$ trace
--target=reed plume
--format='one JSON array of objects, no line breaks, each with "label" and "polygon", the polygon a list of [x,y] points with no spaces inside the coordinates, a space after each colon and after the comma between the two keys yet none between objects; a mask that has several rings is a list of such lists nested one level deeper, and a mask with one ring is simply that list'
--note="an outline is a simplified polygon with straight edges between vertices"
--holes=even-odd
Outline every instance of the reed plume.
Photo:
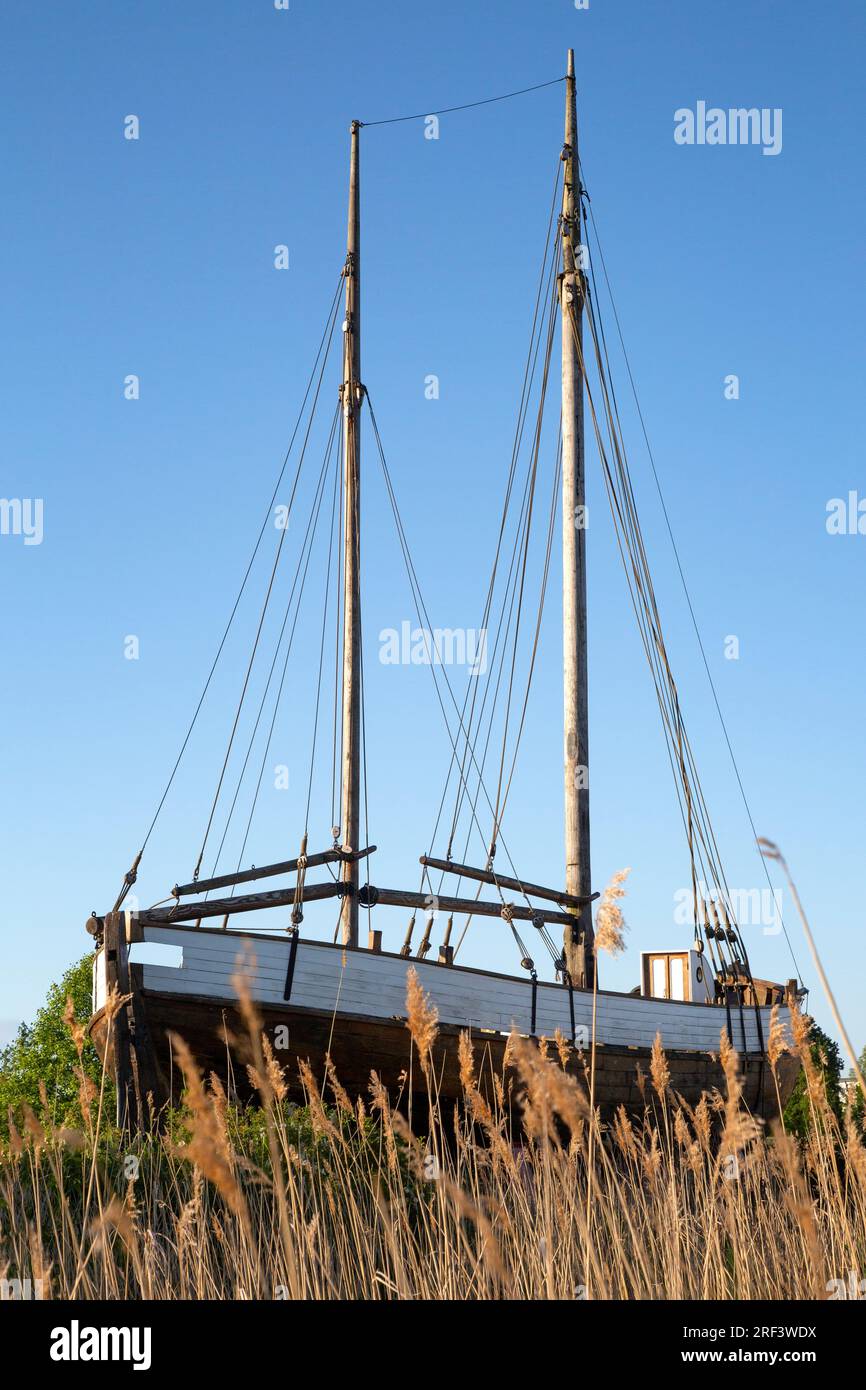
[{"label": "reed plume", "polygon": [[430,1053],[438,1033],[438,1011],[423,990],[414,967],[410,967],[407,973],[406,1005],[407,1009],[407,1026],[417,1049],[421,1066],[425,1075],[429,1075],[429,1067]]},{"label": "reed plume", "polygon": [[602,894],[596,914],[595,937],[595,948],[613,956],[621,955],[626,949],[624,936],[627,926],[619,902],[625,895],[624,883],[631,870],[627,868],[615,873]]}]

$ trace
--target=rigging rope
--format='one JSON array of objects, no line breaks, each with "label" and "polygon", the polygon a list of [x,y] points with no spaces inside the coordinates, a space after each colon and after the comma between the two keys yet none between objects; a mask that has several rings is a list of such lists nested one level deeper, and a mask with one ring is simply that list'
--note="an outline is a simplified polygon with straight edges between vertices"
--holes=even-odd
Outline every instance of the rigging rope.
[{"label": "rigging rope", "polygon": [[[589,201],[589,220],[591,224],[630,385],[666,527],[674,555],[676,565],[711,692],[750,827],[757,847],[758,837],[751,809],[718,696],[680,557],[656,465],[627,350],[608,272],[597,224],[591,202]],[[798,979],[802,982],[802,976],[786,925],[780,915],[781,924]],[[766,862],[761,855],[763,868],[770,890],[772,885]]]},{"label": "rigging rope", "polygon": [[[534,379],[542,343],[546,342],[542,389],[533,450],[492,647],[489,678],[476,712],[479,682],[470,677],[460,714],[460,729],[455,740],[431,839],[431,853],[446,802],[451,776],[457,765],[457,787],[446,856],[449,860],[463,807],[468,803],[470,820],[464,859],[474,827],[480,831],[477,810],[504,671],[509,632],[515,627],[509,682],[509,705],[513,687],[523,583],[525,579],[534,488],[555,316],[556,237],[555,219],[562,165],[557,159],[544,251],[537,289],[510,464],[495,554],[480,627],[486,632],[495,592],[496,581]],[[482,839],[487,852],[487,867],[492,872],[494,855],[523,726],[522,716],[505,791],[502,782],[509,721],[506,713],[497,805],[493,812],[493,830],[489,841]],[[474,754],[491,694],[487,731],[480,760]],[[422,890],[426,878],[432,892],[441,891],[446,872],[440,873],[438,890],[434,889],[426,866],[421,875]],[[547,331],[542,332],[541,305],[550,301],[550,316],[545,315]],[[472,918],[464,926],[454,952],[455,958]],[[534,653],[523,706],[524,716],[534,663]],[[478,784],[474,793],[470,789],[470,778],[477,772]],[[515,603],[518,598],[516,626],[514,621]],[[558,955],[550,944],[551,954],[555,961]],[[469,720],[463,719],[469,704]],[[522,551],[523,564],[517,564]],[[536,646],[540,614],[536,627]],[[546,583],[545,572],[541,603]]]},{"label": "rigging rope", "polygon": [[[327,468],[340,412],[338,406],[334,417],[305,532],[289,596],[275,646],[274,653],[243,763],[210,876],[215,876],[221,855],[230,827],[269,692],[300,579],[301,585],[297,600],[297,605],[286,654],[286,665],[290,655],[302,599],[321,507]],[[282,689],[281,681],[264,757],[266,761]],[[264,769],[263,764],[253,800],[254,811]],[[241,850],[241,861],[246,845],[246,834]],[[242,866],[239,861],[236,871]]]},{"label": "rigging rope", "polygon": [[[427,609],[421,592],[396,499],[395,492],[385,456],[372,404],[367,391],[372,426],[388,495],[396,525],[398,537],[419,621],[422,625],[426,622],[427,629],[432,630]],[[431,661],[430,668],[435,690],[446,727],[446,731],[453,748],[455,741],[439,686],[435,664]],[[461,712],[446,672],[442,667],[442,677],[458,719],[458,728],[464,728]],[[482,778],[481,786],[491,814],[494,808]],[[504,838],[500,834],[500,840],[513,870],[514,866]],[[473,751],[471,760],[478,771],[478,766]]]},{"label": "rigging rope", "polygon": [[[508,631],[513,627],[512,653],[503,726],[498,786],[487,858],[487,871],[494,872],[494,857],[523,731],[537,652],[555,522],[560,455],[558,451],[548,530],[548,539],[532,649],[520,720],[507,781],[503,790],[512,697],[517,661],[517,650],[531,530],[532,510],[555,324],[556,296],[551,292],[545,357],[537,419],[526,492],[512,563],[516,580],[508,620]],[[507,643],[506,633],[484,749],[479,767],[482,775],[491,738],[499,686],[503,670]],[[473,919],[470,914],[462,929],[454,953],[456,957]],[[560,955],[549,941],[549,937],[543,937],[555,963]],[[477,790],[470,806],[474,815],[477,806],[478,794]],[[519,599],[513,623],[514,597],[519,591]],[[471,835],[471,824],[467,834],[465,856]],[[525,902],[532,907],[526,891],[522,889]],[[514,566],[519,554],[523,554],[519,567]],[[459,804],[455,809],[455,823],[459,810]]]},{"label": "rigging rope", "polygon": [[[599,335],[594,304],[585,277],[581,280],[594,349],[608,436],[616,465],[615,473],[611,468],[602,437],[592,391],[588,381],[576,311],[572,307],[569,322],[590,408],[619,547],[632,600],[656,688],[670,754],[675,755],[680,783],[686,804],[686,825],[691,863],[695,930],[699,940],[701,920],[705,926],[707,939],[718,943],[720,987],[727,990],[729,981],[737,993],[745,1048],[746,1042],[741,976],[744,972],[754,994],[759,1045],[763,1051],[763,1031],[757,997],[742,933],[731,930],[725,905],[730,896],[718,856],[718,849],[683,721],[677,689],[668,660],[634,496],[613,387],[609,383],[605,365],[609,366],[603,332]],[[721,929],[711,896],[707,904],[716,926],[714,932],[708,928],[703,901],[699,915],[695,862],[695,828],[699,836],[698,856],[709,879],[704,854],[709,862],[726,928]],[[626,565],[624,547],[631,563]]]},{"label": "rigging rope", "polygon": [[566,80],[564,76],[549,81],[486,99],[476,101],[446,108],[369,122],[362,121],[357,123],[363,128],[395,124],[462,111],[500,102],[556,85]]},{"label": "rigging rope", "polygon": [[640,533],[631,486],[615,426],[592,314],[587,314],[596,350],[596,361],[608,431],[618,471],[611,469],[603,438],[593,392],[589,383],[575,314],[572,310],[569,322],[584,382],[620,552],[635,613],[654,683],[670,754],[676,765],[687,809],[684,816],[691,859],[695,921],[698,916],[694,860],[695,848],[690,807],[695,803],[684,752],[684,732],[677,690],[668,661],[652,584]]},{"label": "rigging rope", "polygon": [[232,626],[270,518],[272,508],[281,484],[305,411],[323,349],[327,352],[326,343],[329,347],[337,317],[343,277],[341,273],[325,324],[292,434],[250,558],[211,666],[170,774],[149,825],[131,871],[127,874],[113,910],[118,910],[135,880],[135,874],[172,786],[191,737]]},{"label": "rigging rope", "polygon": [[[331,573],[334,560],[335,546],[335,530],[337,498],[341,469],[341,457],[338,451],[336,458],[336,464],[332,500],[330,526],[330,537],[325,587],[325,597],[320,646],[312,748],[307,793],[304,827],[305,836],[309,828],[309,819],[313,781],[323,674],[326,628],[330,601]],[[338,403],[338,417],[342,422],[343,412]],[[337,566],[337,586],[339,586],[339,560]]]},{"label": "rigging rope", "polygon": [[[516,670],[518,645],[528,562],[535,488],[537,476],[543,421],[556,320],[554,304],[551,304],[546,350],[530,475],[530,492],[519,577],[519,595],[513,630],[511,666],[507,690],[502,743],[490,854],[494,853],[502,811],[501,803],[512,697]],[[531,682],[537,646],[538,629],[536,627],[536,645],[533,649],[529,680]],[[545,587],[542,591],[542,606]],[[526,699],[529,692],[527,686]]]},{"label": "rigging rope", "polygon": [[[529,410],[530,398],[542,342],[542,321],[538,318],[542,303],[548,301],[556,273],[556,255],[555,216],[562,166],[561,161],[557,160],[545,245],[530,334],[530,342],[521,390],[515,434],[496,551],[481,626],[486,626],[491,608],[502,545],[521,446]],[[528,500],[530,478],[527,476],[505,589],[496,635],[495,654],[502,632],[502,621],[508,594],[512,595],[509,605],[509,622],[513,610],[514,592],[512,586]],[[489,684],[485,689],[479,716],[479,727],[490,688]],[[473,692],[473,700],[478,688],[478,682],[470,682]],[[454,831],[454,827],[449,841],[449,853]],[[459,800],[454,815],[459,814]],[[473,725],[470,714],[469,730]]]},{"label": "rigging rope", "polygon": [[273,590],[275,580],[305,458],[332,341],[336,317],[335,313],[322,361],[303,444],[289,500],[285,522],[281,530],[260,616],[224,758],[211,809],[193,876],[193,881],[197,881],[220,795],[258,648],[265,619]]},{"label": "rigging rope", "polygon": [[[343,589],[342,582],[343,534],[344,508],[343,491],[344,481],[342,468],[340,467],[337,532],[337,548],[338,562],[335,584],[336,592],[335,614],[336,624],[334,679],[334,710],[331,785],[331,834],[336,848],[340,829],[337,821],[338,775],[338,760],[342,755],[342,730],[340,718],[341,672],[341,638]],[[341,410],[339,450],[342,459],[344,445],[343,440],[344,416]]]},{"label": "rigging rope", "polygon": [[[487,629],[494,596],[496,580],[518,460],[542,338],[539,317],[542,303],[546,301],[546,286],[552,282],[556,267],[556,240],[553,234],[562,166],[561,161],[557,160],[544,252],[534,306],[529,345],[525,366],[513,446],[492,570],[479,629]],[[479,682],[469,677],[461,713],[470,705],[466,734],[466,748],[461,758],[454,811],[446,855],[450,859],[465,791],[463,781],[468,753],[468,744],[474,721]],[[502,623],[516,560],[517,544],[515,540],[491,657],[491,669],[495,667],[502,629]],[[431,854],[447,797],[452,773],[457,755],[455,749],[452,753],[430,842]],[[491,687],[489,680],[485,685],[478,716],[479,729]],[[504,647],[499,662],[499,672],[494,688],[494,709],[501,679]],[[485,766],[492,724],[492,713],[481,768]],[[519,532],[522,525],[526,504],[526,487],[517,528]],[[422,874],[422,886],[427,873],[426,867]],[[440,878],[440,889],[444,878],[443,874]]]},{"label": "rigging rope", "polygon": [[[275,662],[282,640],[282,636],[291,608],[296,586],[300,574],[301,584],[295,608],[295,613],[289,636],[267,737],[239,856],[236,871],[240,870],[256,808],[282,697],[296,630],[316,532],[322,503],[331,441],[325,455],[301,552],[275,655]],[[231,897],[235,893],[232,887]],[[342,414],[337,406],[337,413]]]}]

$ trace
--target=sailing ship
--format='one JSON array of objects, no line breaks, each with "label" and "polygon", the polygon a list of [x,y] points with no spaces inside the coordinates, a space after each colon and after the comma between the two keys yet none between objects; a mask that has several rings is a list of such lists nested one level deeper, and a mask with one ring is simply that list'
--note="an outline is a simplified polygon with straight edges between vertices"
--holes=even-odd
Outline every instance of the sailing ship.
[{"label": "sailing ship", "polygon": [[[243,1093],[245,1069],[232,1064],[232,1040],[239,1032],[237,970],[298,1099],[301,1061],[321,1078],[330,1062],[346,1091],[362,1096],[374,1071],[391,1093],[405,1095],[426,1084],[412,1060],[406,1000],[410,970],[439,1015],[433,1062],[440,1100],[460,1097],[458,1042],[469,1035],[480,1075],[503,1071],[509,1035],[565,1040],[568,1069],[583,1077],[589,1047],[594,1051],[594,1097],[603,1112],[644,1105],[641,1077],[658,1038],[666,1051],[672,1087],[691,1103],[721,1083],[720,1036],[725,1031],[741,1056],[746,1105],[767,1115],[792,1087],[798,1065],[783,1056],[772,1085],[766,1052],[774,1007],[785,1027],[802,991],[795,979],[782,984],[753,978],[697,775],[667,654],[632,491],[592,272],[585,253],[591,227],[578,152],[574,58],[570,51],[565,82],[565,140],[560,153],[527,370],[540,399],[537,423],[528,430],[528,394],[521,403],[520,434],[530,437],[528,464],[486,694],[472,674],[462,704],[448,687],[456,809],[445,852],[423,854],[419,891],[380,887],[370,879],[373,845],[363,843],[364,701],[361,629],[360,438],[365,415],[383,466],[411,581],[414,573],[361,363],[360,121],[352,122],[347,252],[331,317],[331,335],[344,298],[342,381],[328,448],[336,458],[332,523],[336,632],[334,775],[341,809],[327,848],[308,851],[306,823],[293,859],[200,877],[204,844],[193,876],[154,907],[128,906],[144,849],[137,855],[111,910],[87,920],[95,945],[92,1037],[116,1069],[119,1121],[139,1126],[180,1092],[173,1038],[182,1037],[203,1069],[217,1073],[234,1093]],[[590,876],[586,553],[584,432],[588,405],[639,629],[656,687],[690,855],[694,940],[685,946],[641,952],[641,983],[631,994],[599,988],[592,903],[599,898]],[[558,326],[561,331],[561,406],[541,602],[561,508],[564,717],[564,888],[546,887],[519,874],[501,831],[510,778],[504,734],[497,789],[488,788],[485,770],[496,694],[507,688],[509,705],[519,705],[515,681],[516,625],[525,620],[527,559],[542,453],[542,413]],[[458,965],[454,921],[493,920],[515,938],[522,975]],[[361,914],[408,908],[410,923],[399,949],[385,950],[379,926],[361,940]],[[484,838],[483,867],[455,860],[452,847],[461,813]],[[340,914],[333,940],[319,939],[302,926],[309,906],[330,901]],[[513,458],[485,617],[490,617],[505,516],[520,494]],[[524,940],[529,935],[551,954],[552,979],[542,979]],[[174,950],[172,964],[134,960],[140,944]],[[313,410],[329,353],[320,347],[307,395],[317,377]],[[212,826],[238,721],[236,716],[205,838]],[[515,758],[536,658],[533,647],[517,739],[511,743]],[[260,621],[240,698],[243,705],[262,626]],[[431,932],[446,923],[436,958],[431,955]],[[287,884],[262,890],[263,879],[288,879]],[[480,812],[486,805],[492,829],[481,828]],[[591,387],[587,358],[598,369]]]}]

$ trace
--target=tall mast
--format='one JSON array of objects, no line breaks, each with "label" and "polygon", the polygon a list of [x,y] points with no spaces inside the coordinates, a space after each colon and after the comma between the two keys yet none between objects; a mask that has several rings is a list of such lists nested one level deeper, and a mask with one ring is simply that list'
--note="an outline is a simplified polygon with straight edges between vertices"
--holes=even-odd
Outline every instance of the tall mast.
[{"label": "tall mast", "polygon": [[[591,893],[588,764],[588,689],[587,666],[586,539],[583,384],[581,368],[584,277],[579,263],[581,194],[578,156],[574,52],[569,49],[566,85],[565,140],[563,159],[565,165],[562,216],[563,270],[560,282],[562,329],[563,567],[564,734],[566,892],[589,899]],[[564,960],[574,986],[591,988],[594,976],[593,928],[589,905],[574,911],[574,926],[564,928]]]},{"label": "tall mast", "polygon": [[[360,338],[360,214],[359,121],[351,124],[351,153],[347,251],[345,274],[345,310],[342,403],[344,422],[343,490],[344,496],[344,612],[343,621],[341,829],[343,849],[359,850],[361,738],[361,697],[360,528],[360,413],[362,401]],[[349,886],[341,911],[341,933],[343,944],[358,946],[358,860],[343,862],[342,881]]]}]

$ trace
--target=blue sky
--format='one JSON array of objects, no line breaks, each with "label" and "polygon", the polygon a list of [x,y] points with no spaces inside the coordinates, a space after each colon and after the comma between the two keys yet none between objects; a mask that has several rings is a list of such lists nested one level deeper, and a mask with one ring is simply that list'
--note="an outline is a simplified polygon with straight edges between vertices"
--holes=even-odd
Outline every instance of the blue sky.
[{"label": "blue sky", "polygon": [[[84,918],[110,906],[164,786],[264,513],[344,256],[348,123],[450,106],[556,78],[576,48],[582,157],[650,437],[712,672],[759,832],[780,842],[790,860],[856,1046],[866,1043],[862,883],[865,535],[827,535],[827,501],[866,491],[863,462],[862,8],[854,3],[592,3],[581,12],[568,0],[415,6],[239,0],[24,6],[6,7],[0,93],[4,137],[0,449],[2,497],[44,500],[43,543],[0,535],[5,650],[0,1029],[32,1015],[50,982],[87,947]],[[424,595],[435,625],[477,625],[493,550],[550,192],[563,132],[560,86],[443,119],[436,142],[415,122],[363,132],[364,366]],[[674,922],[674,894],[688,882],[687,856],[650,686],[615,551],[594,448],[588,447],[593,873],[597,888],[629,864],[629,954],[602,972],[610,988],[636,984],[640,949],[686,945],[690,932]],[[364,534],[370,820],[377,882],[417,888],[417,856],[427,848],[449,754],[428,671],[377,662],[377,634],[414,616],[369,432],[364,445]],[[766,887],[697,648],[633,409],[624,409],[633,474],[673,665],[731,885]],[[562,880],[559,577],[555,565],[527,729],[504,831],[524,876]],[[251,600],[141,869],[140,901],[152,903],[193,870],[255,616]],[[315,569],[271,760],[290,767],[288,792],[266,780],[247,860],[293,855],[302,827],[322,575]],[[757,146],[678,146],[673,113],[698,103],[783,110],[783,150],[769,158]],[[517,971],[514,947],[499,926],[472,926],[463,960]],[[783,980],[793,973],[784,937],[747,930],[754,973]],[[327,787],[316,785],[310,848],[326,845],[331,818]],[[791,939],[808,985],[817,986],[793,910],[782,897]],[[335,362],[322,387],[329,422],[339,374]],[[406,924],[401,914],[379,921],[393,946]],[[124,378],[140,376],[140,400],[124,400]],[[140,117],[140,139],[123,139],[127,115]],[[290,269],[273,268],[277,244],[289,246]],[[724,379],[739,376],[740,399],[725,399]],[[823,1026],[830,1018],[816,987],[811,1002]],[[439,400],[424,398],[429,374],[440,378]],[[127,636],[139,638],[139,660],[124,659]],[[724,658],[728,636],[739,638],[739,660]]]}]

